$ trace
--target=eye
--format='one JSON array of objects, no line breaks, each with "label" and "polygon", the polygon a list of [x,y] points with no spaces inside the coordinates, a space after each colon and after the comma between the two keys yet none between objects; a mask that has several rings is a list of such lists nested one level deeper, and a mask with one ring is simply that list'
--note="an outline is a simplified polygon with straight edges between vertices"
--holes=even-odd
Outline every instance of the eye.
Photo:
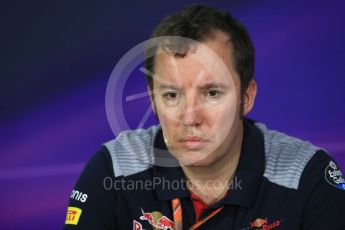
[{"label": "eye", "polygon": [[215,105],[222,101],[222,97],[224,94],[224,92],[217,89],[208,89],[204,94],[204,96],[205,102],[211,105]]},{"label": "eye", "polygon": [[179,104],[181,98],[181,94],[179,92],[175,92],[171,91],[172,92],[167,92],[162,94],[163,100],[164,103],[169,106],[174,106]]},{"label": "eye", "polygon": [[164,97],[165,97],[169,100],[173,100],[177,98],[178,94],[177,96],[177,93],[173,92],[169,92],[165,94],[164,93]]},{"label": "eye", "polygon": [[215,90],[208,90],[207,92],[207,96],[212,97],[218,97],[219,95],[219,91]]}]

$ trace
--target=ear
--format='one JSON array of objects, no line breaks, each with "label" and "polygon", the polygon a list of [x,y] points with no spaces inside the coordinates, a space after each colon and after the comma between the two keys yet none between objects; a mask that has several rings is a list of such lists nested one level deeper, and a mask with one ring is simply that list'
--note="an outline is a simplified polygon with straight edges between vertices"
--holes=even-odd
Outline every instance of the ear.
[{"label": "ear", "polygon": [[255,100],[257,91],[257,85],[255,80],[254,79],[250,81],[248,86],[243,96],[243,114],[244,116],[248,114],[252,109],[254,105]]},{"label": "ear", "polygon": [[149,94],[151,105],[152,110],[155,114],[156,116],[157,114],[154,100],[154,94],[153,90],[152,90],[148,87],[147,87]]}]

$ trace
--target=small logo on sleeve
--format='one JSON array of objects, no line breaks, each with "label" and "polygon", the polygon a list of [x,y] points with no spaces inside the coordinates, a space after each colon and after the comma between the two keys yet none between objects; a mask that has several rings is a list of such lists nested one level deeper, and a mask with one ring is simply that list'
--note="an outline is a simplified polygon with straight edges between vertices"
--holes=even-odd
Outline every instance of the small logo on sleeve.
[{"label": "small logo on sleeve", "polygon": [[66,219],[65,224],[76,225],[77,225],[82,212],[83,211],[79,208],[75,207],[68,207]]},{"label": "small logo on sleeve", "polygon": [[333,186],[343,190],[345,190],[345,181],[343,177],[343,175],[339,168],[334,161],[330,161],[328,165],[325,170],[325,178],[327,182]]},{"label": "small logo on sleeve", "polygon": [[88,197],[88,195],[77,190],[72,190],[72,192],[70,198],[75,200],[77,201],[84,202],[82,203],[86,202],[86,201]]}]

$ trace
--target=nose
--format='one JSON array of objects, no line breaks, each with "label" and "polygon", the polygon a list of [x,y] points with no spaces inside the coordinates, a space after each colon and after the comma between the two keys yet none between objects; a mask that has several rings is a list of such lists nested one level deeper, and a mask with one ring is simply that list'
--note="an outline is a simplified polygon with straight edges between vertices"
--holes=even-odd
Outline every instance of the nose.
[{"label": "nose", "polygon": [[201,125],[202,121],[202,112],[201,105],[198,101],[197,97],[193,95],[190,95],[189,97],[188,95],[185,104],[184,111],[182,111],[182,123],[186,126],[192,126],[196,127]]}]

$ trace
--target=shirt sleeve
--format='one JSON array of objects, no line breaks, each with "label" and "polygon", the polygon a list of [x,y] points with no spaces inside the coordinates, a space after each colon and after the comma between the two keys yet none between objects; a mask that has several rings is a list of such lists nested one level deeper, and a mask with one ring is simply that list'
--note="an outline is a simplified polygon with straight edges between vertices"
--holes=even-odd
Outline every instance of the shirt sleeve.
[{"label": "shirt sleeve", "polygon": [[306,187],[305,191],[307,191],[308,201],[304,213],[302,230],[323,230],[327,229],[338,230],[345,230],[345,185],[342,173],[339,167],[329,155],[323,151],[318,151],[308,164],[302,179],[302,186]]},{"label": "shirt sleeve", "polygon": [[101,230],[106,229],[116,229],[115,209],[116,199],[115,190],[110,186],[114,181],[114,175],[111,158],[108,150],[103,146],[91,159],[87,164],[80,176],[71,194],[65,222],[63,229],[66,230],[84,229],[82,230],[97,229]]}]

